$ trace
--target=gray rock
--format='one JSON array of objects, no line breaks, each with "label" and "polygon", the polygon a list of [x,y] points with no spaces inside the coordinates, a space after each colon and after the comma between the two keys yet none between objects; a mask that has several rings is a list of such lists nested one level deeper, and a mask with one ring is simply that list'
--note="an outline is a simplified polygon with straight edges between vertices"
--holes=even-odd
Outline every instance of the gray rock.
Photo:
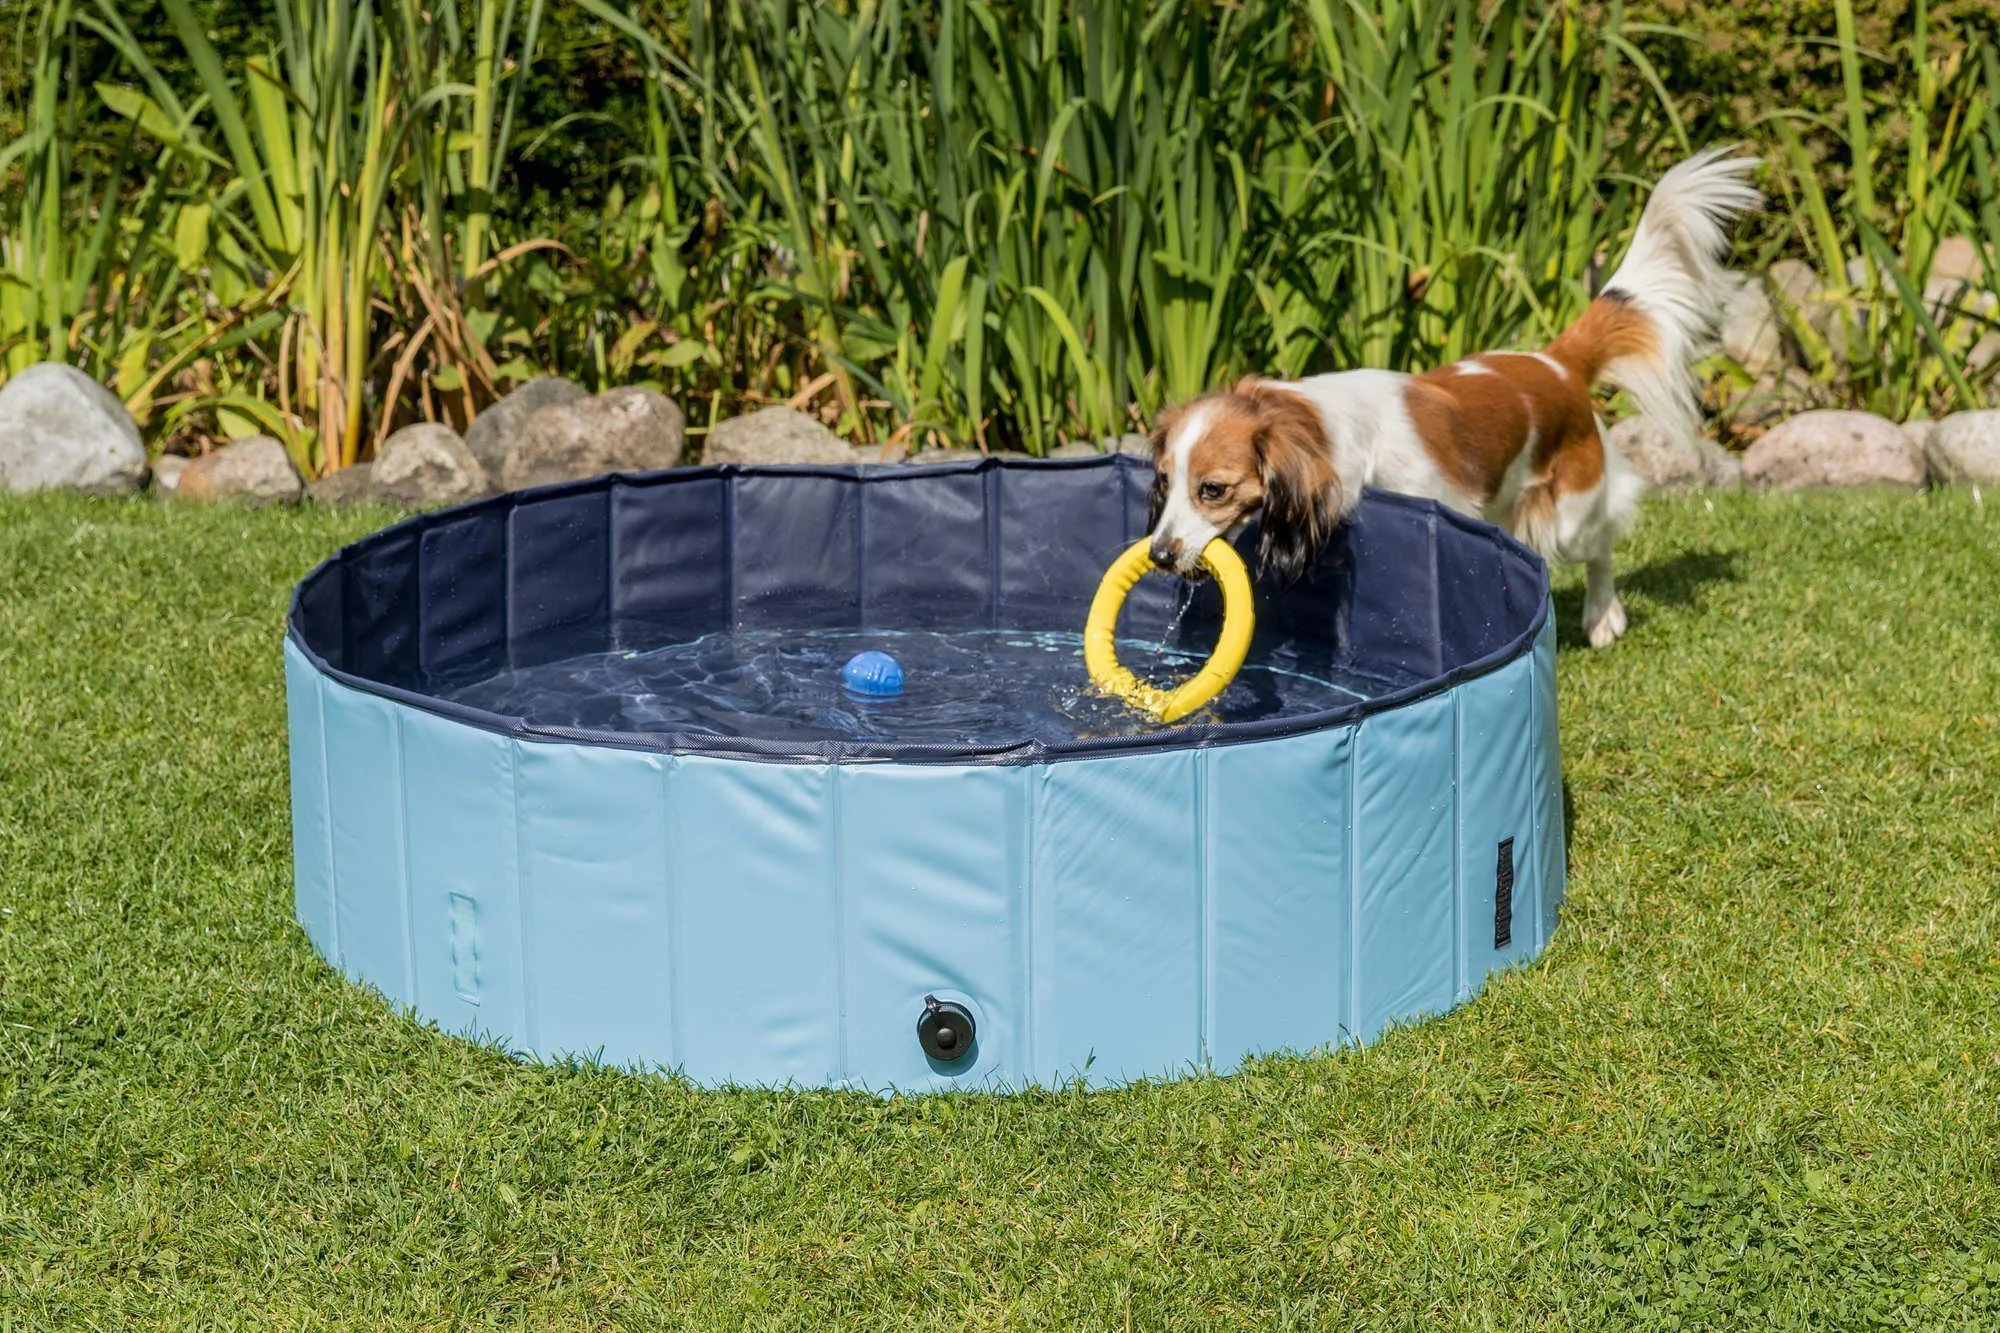
[{"label": "gray rock", "polygon": [[2000,356],[2000,334],[1992,326],[2000,310],[2000,294],[1979,285],[1977,254],[1955,255],[1945,252],[1955,239],[1970,247],[1965,238],[1948,238],[1941,247],[1940,257],[1924,290],[1924,305],[1950,347],[1965,351],[1965,367],[1976,375],[1985,372]]},{"label": "gray rock", "polygon": [[972,460],[977,460],[985,456],[977,448],[925,448],[909,455],[905,461],[911,464],[925,464]]},{"label": "gray rock", "polygon": [[1146,435],[1126,434],[1092,441],[1070,441],[1056,447],[1041,457],[1045,460],[1092,458],[1121,453],[1151,461],[1153,454],[1150,440]]},{"label": "gray rock", "polygon": [[1763,489],[1790,491],[1812,487],[1891,486],[1914,489],[1923,485],[1927,468],[1921,450],[1898,425],[1870,413],[1820,409],[1789,418],[1754,442],[1743,457],[1743,476],[1747,485]]},{"label": "gray rock", "polygon": [[1817,293],[1823,285],[1819,275],[1810,265],[1795,259],[1783,259],[1774,263],[1766,273],[1766,281],[1771,292],[1794,306],[1804,303]]},{"label": "gray rock", "polygon": [[380,498],[406,508],[419,509],[435,508],[469,501],[487,494],[491,488],[487,473],[464,440],[448,427],[433,422],[407,426],[391,434],[379,450],[372,470],[372,488]]},{"label": "gray rock", "polygon": [[1930,277],[1934,280],[1961,282],[1974,282],[1980,278],[1983,268],[1977,247],[1969,237],[1953,236],[1942,240],[1934,254]]},{"label": "gray rock", "polygon": [[1742,483],[1742,466],[1738,457],[1706,437],[1678,437],[1651,419],[1636,417],[1618,421],[1609,432],[1606,441],[1626,459],[1651,490],[1672,493],[1704,488],[1739,489]]},{"label": "gray rock", "polygon": [[1697,438],[1673,432],[1649,418],[1631,417],[1617,422],[1607,434],[1607,443],[1621,454],[1650,489],[1667,493],[1697,488],[1705,484],[1706,479]]},{"label": "gray rock", "polygon": [[1996,316],[2000,316],[2000,295],[1955,277],[1934,277],[1926,289],[1926,304],[1948,346],[1956,351],[1963,348],[1965,369],[1975,376],[1984,375],[2000,357],[2000,332],[1994,328]]},{"label": "gray rock", "polygon": [[200,502],[231,501],[254,505],[296,502],[303,493],[303,485],[283,444],[271,436],[257,435],[233,442],[189,462],[174,492],[175,499]]},{"label": "gray rock", "polygon": [[1967,368],[1975,374],[1982,374],[2000,358],[2000,332],[1988,332],[1980,336],[1967,355]]},{"label": "gray rock", "polygon": [[502,487],[509,490],[590,477],[613,471],[650,471],[679,465],[685,438],[684,418],[678,406],[655,390],[629,385],[589,399],[540,408],[529,417],[508,451],[500,474]]},{"label": "gray rock", "polygon": [[857,461],[855,450],[813,418],[789,407],[774,406],[717,423],[705,439],[700,461],[709,465],[731,463],[749,465],[800,464],[839,464]]},{"label": "gray rock", "polygon": [[45,361],[31,366],[0,385],[0,489],[18,492],[63,488],[97,494],[127,493],[138,489],[147,474],[147,457],[137,427],[116,395],[74,367]]},{"label": "gray rock", "polygon": [[1784,346],[1781,331],[1771,297],[1763,284],[1748,280],[1739,280],[1723,311],[1719,335],[1720,349],[1753,377],[1774,370],[1784,361]]},{"label": "gray rock", "polygon": [[1996,298],[1993,293],[1979,290],[1964,280],[1949,278],[1932,278],[1923,290],[1925,308],[1934,320],[1946,324],[1970,316],[1991,316],[1996,306]]},{"label": "gray rock", "polygon": [[1951,414],[1938,423],[1928,432],[1927,455],[1931,475],[1941,483],[1969,482],[1991,484],[2000,483],[2000,410],[1988,409]]},{"label": "gray rock", "polygon": [[530,416],[543,408],[577,402],[589,396],[585,389],[564,377],[550,376],[528,380],[479,413],[465,431],[464,442],[490,477],[500,477],[509,450]]},{"label": "gray rock", "polygon": [[162,497],[170,497],[177,488],[181,477],[191,460],[181,455],[164,454],[152,463],[150,470],[150,487],[153,492]]},{"label": "gray rock", "polygon": [[1784,259],[1773,264],[1765,275],[1767,291],[1772,300],[1774,313],[1780,316],[1786,311],[1792,311],[1823,337],[1845,338],[1835,327],[1837,308],[1824,294],[1824,281],[1810,265],[1796,259]]},{"label": "gray rock", "polygon": [[[1924,285],[1922,299],[1926,312],[1936,321],[1947,338],[1968,337],[2000,308],[2000,296],[1976,286],[1976,255],[1969,261],[1975,273],[1958,272],[1962,266],[1961,257],[1946,255],[1944,264],[1934,263],[1932,274]],[[1865,331],[1868,305],[1851,300],[1845,306],[1829,301],[1813,306],[1813,326],[1826,336],[1837,361],[1847,361],[1848,323],[1858,323]],[[1846,274],[1850,286],[1859,289],[1868,277],[1864,260],[1858,256],[1847,263]],[[1892,280],[1878,269],[1880,286],[1893,292]],[[1986,364],[1990,364],[1992,353],[1988,350]],[[1835,317],[1848,312],[1849,318]]]},{"label": "gray rock", "polygon": [[306,485],[306,497],[315,504],[336,506],[366,503],[376,499],[372,486],[374,465],[371,461],[354,464],[313,480]]},{"label": "gray rock", "polygon": [[910,450],[906,442],[874,443],[851,445],[849,457],[844,462],[857,464],[878,465],[896,465],[909,461]]},{"label": "gray rock", "polygon": [[1813,407],[1818,399],[1820,390],[1809,374],[1797,366],[1788,365],[1760,376],[1755,383],[1732,394],[1727,413],[1735,426],[1764,426]]},{"label": "gray rock", "polygon": [[1905,422],[1901,428],[1906,437],[1921,454],[1928,458],[1932,436],[1939,423],[1926,417],[1918,415]]},{"label": "gray rock", "polygon": [[1741,457],[1704,436],[1698,443],[1704,484],[1712,490],[1740,490],[1743,484],[1743,466]]},{"label": "gray rock", "polygon": [[1043,456],[1046,459],[1053,460],[1101,457],[1103,451],[1097,443],[1086,441],[1070,441],[1058,446]]},{"label": "gray rock", "polygon": [[1861,286],[1867,277],[1859,257],[1849,262],[1846,268],[1846,283],[1849,290],[1841,295],[1823,291],[1806,299],[1800,308],[1807,322],[1825,341],[1833,365],[1844,368],[1851,364],[1849,341],[1853,336],[1865,338],[1870,334],[1871,307],[1865,297],[1871,294]]},{"label": "gray rock", "polygon": [[[1152,450],[1149,437],[1138,434],[1127,434],[1094,441],[1072,441],[1059,446],[1037,460],[1033,456],[1017,454],[1006,455],[1018,461],[1043,461],[1053,459],[1091,458],[1114,453],[1124,453],[1151,462]],[[933,447],[916,451],[904,461],[914,464],[922,464],[964,460],[976,460],[988,456],[975,448],[943,448]]]}]

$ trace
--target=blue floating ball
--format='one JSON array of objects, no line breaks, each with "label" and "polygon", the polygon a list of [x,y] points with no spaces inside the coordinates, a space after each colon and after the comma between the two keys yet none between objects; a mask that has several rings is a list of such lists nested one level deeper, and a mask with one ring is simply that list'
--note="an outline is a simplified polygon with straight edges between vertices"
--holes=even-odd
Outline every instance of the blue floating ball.
[{"label": "blue floating ball", "polygon": [[842,671],[843,682],[846,688],[855,694],[872,697],[892,697],[900,694],[903,687],[903,671],[896,659],[881,651],[869,650],[857,654],[846,663]]}]

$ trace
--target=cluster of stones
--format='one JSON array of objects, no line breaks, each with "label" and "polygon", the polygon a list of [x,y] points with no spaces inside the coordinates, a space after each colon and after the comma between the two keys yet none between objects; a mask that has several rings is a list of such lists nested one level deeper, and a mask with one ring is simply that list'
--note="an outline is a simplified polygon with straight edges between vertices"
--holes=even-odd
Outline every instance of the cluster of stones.
[{"label": "cluster of stones", "polygon": [[[1728,306],[1720,331],[1720,348],[1745,374],[1721,395],[1720,410],[1739,434],[1755,436],[1739,456],[1703,438],[1675,438],[1648,421],[1626,420],[1613,427],[1612,440],[1654,489],[1745,488],[1785,491],[1818,487],[1879,486],[1913,489],[1932,484],[2000,481],[2000,412],[1971,410],[1936,421],[1920,418],[1900,423],[1871,413],[1826,408],[1831,389],[1813,378],[1797,358],[1797,342],[1784,334],[1793,316],[1824,339],[1836,373],[1846,362],[1849,326],[1840,296],[1808,264],[1783,259],[1761,278],[1742,281]],[[1922,296],[1929,311],[1961,349],[1968,369],[1979,375],[2000,358],[2000,336],[1984,323],[2000,312],[2000,300],[1985,280],[1975,245],[1958,236],[1940,243]],[[1850,289],[1863,281],[1858,259],[1846,279]]]},{"label": "cluster of stones", "polygon": [[[193,459],[166,455],[150,463],[138,429],[114,394],[71,366],[44,362],[0,384],[0,489],[123,493],[147,486],[172,499],[253,503],[378,503],[415,510],[465,502],[502,490],[581,479],[612,471],[647,471],[693,462],[763,465],[928,462],[979,456],[975,450],[856,447],[804,412],[776,405],[712,424],[691,459],[685,417],[679,405],[652,389],[632,385],[593,395],[567,379],[546,376],[523,384],[482,412],[462,435],[441,424],[411,424],[386,437],[368,461],[307,481],[282,443],[268,435],[235,440]],[[1622,420],[1611,431],[1612,443],[1655,490],[1900,486],[2000,482],[2000,411],[1975,411],[1898,423],[1869,413],[1824,408],[1825,390],[1798,362],[1784,326],[1794,315],[1819,333],[1838,362],[1848,325],[1827,285],[1809,266],[1788,259],[1736,289],[1720,329],[1721,349],[1744,373],[1724,396],[1722,412],[1738,432],[1755,436],[1740,455],[1700,436],[1680,437],[1645,419]],[[1941,243],[1923,299],[1970,344],[1965,357],[1975,374],[2000,359],[2000,336],[1977,321],[2000,312],[1971,242],[1956,237]],[[1064,444],[1051,457],[1091,456],[1111,449],[1146,456],[1145,437],[1128,435],[1102,441]]]},{"label": "cluster of stones", "polygon": [[[640,472],[688,463],[686,418],[676,403],[648,387],[621,387],[595,396],[565,378],[547,377],[524,383],[480,414],[463,435],[435,422],[407,426],[386,437],[371,459],[309,481],[300,476],[284,444],[265,434],[234,440],[192,459],[168,454],[149,463],[138,429],[114,394],[71,366],[48,363],[31,367],[0,386],[0,488],[18,491],[65,489],[107,494],[150,488],[175,501],[378,503],[406,509],[434,508],[473,500],[498,491],[582,479],[613,471]],[[706,464],[843,464],[861,462],[926,462],[978,456],[976,450],[908,450],[850,446],[813,417],[783,405],[716,422],[703,438],[697,461]],[[1051,457],[1092,456],[1109,449],[1146,454],[1146,438],[1130,435],[1102,442],[1063,445]]]}]

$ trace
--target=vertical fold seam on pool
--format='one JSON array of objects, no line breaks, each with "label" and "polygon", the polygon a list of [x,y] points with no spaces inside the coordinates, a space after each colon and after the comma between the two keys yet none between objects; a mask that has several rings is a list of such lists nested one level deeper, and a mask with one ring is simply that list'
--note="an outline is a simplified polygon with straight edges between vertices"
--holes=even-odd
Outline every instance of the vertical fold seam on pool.
[{"label": "vertical fold seam on pool", "polygon": [[1197,1044],[1200,1068],[1209,1068],[1215,1047],[1211,1017],[1212,952],[1214,937],[1211,909],[1210,849],[1212,845],[1208,749],[1196,749],[1191,767],[1194,806],[1196,816],[1193,834],[1195,840],[1196,928],[1195,970]]},{"label": "vertical fold seam on pool", "polygon": [[681,842],[673,791],[681,761],[678,756],[664,756],[660,766],[661,826],[663,849],[660,867],[662,894],[662,918],[665,934],[663,945],[667,975],[668,1012],[667,1019],[668,1046],[666,1067],[679,1070],[685,1061],[682,1027],[682,1006],[680,990],[681,960],[681,933],[675,864]]},{"label": "vertical fold seam on pool", "polygon": [[833,973],[835,1008],[835,1086],[845,1086],[850,1079],[848,1022],[849,1010],[847,974],[850,950],[846,899],[848,879],[845,822],[842,812],[842,766],[830,764],[828,784],[829,858],[834,964]]},{"label": "vertical fold seam on pool", "polygon": [[1347,987],[1346,1039],[1358,1043],[1362,1040],[1361,877],[1359,790],[1365,728],[1361,723],[1352,727],[1347,768],[1347,801],[1345,847],[1347,858],[1347,892],[1349,909]]},{"label": "vertical fold seam on pool", "polygon": [[1461,1002],[1469,996],[1468,965],[1465,930],[1467,913],[1464,856],[1464,818],[1463,799],[1465,758],[1463,742],[1464,697],[1458,690],[1451,693],[1452,707],[1451,825],[1452,875],[1453,1003]]},{"label": "vertical fold seam on pool", "polygon": [[[326,839],[328,933],[330,940],[329,949],[332,960],[338,968],[343,962],[340,928],[340,901],[330,776],[326,738],[325,697],[328,684],[324,677],[315,674],[313,681],[314,704],[318,715],[317,747]],[[296,787],[293,796],[297,799]]]},{"label": "vertical fold seam on pool", "polygon": [[1042,1070],[1040,1061],[1042,1009],[1039,999],[1037,957],[1041,916],[1038,889],[1040,879],[1042,794],[1046,776],[1044,768],[1028,768],[1022,781],[1026,851],[1024,859],[1023,918],[1020,932],[1022,956],[1022,1070],[1028,1079],[1040,1078]]},{"label": "vertical fold seam on pool", "polygon": [[534,939],[535,914],[531,900],[532,888],[522,852],[521,749],[524,742],[513,738],[507,742],[510,796],[509,803],[512,854],[510,871],[518,918],[522,1006],[523,1039],[528,1051],[539,1058],[545,1056],[540,1039],[538,991],[538,972]]},{"label": "vertical fold seam on pool", "polygon": [[408,827],[408,795],[403,710],[390,710],[392,739],[391,753],[397,797],[394,819],[399,881],[399,900],[402,911],[405,966],[405,989],[402,1000],[414,1009],[419,1003],[417,947],[413,881],[410,869],[410,839]]}]

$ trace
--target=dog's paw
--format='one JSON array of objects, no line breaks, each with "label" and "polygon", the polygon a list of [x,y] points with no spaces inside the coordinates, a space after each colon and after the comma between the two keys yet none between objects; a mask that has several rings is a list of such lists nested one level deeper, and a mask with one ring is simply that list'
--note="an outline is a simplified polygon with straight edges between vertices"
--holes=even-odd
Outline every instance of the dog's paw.
[{"label": "dog's paw", "polygon": [[1595,620],[1586,623],[1585,628],[1588,641],[1593,648],[1604,648],[1609,646],[1625,633],[1627,626],[1627,617],[1621,602],[1614,599]]}]

